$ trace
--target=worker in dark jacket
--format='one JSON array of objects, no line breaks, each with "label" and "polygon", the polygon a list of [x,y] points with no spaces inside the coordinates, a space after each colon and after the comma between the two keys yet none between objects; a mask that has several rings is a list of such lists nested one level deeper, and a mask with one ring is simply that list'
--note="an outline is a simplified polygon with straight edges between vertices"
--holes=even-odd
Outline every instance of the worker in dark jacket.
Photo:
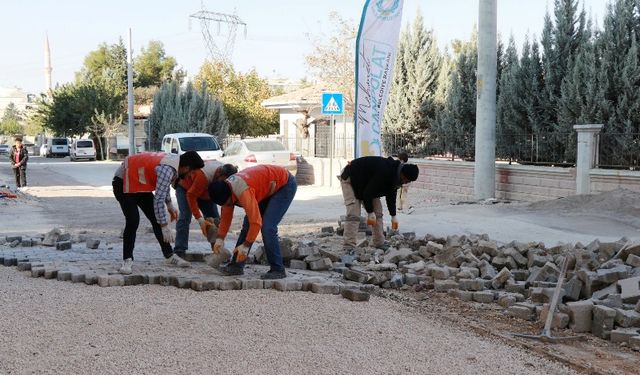
[{"label": "worker in dark jacket", "polygon": [[355,248],[358,229],[360,223],[361,203],[365,208],[367,215],[367,224],[372,226],[373,238],[373,245],[381,249],[384,245],[382,205],[379,198],[385,196],[393,230],[398,230],[398,222],[396,218],[396,198],[398,188],[405,184],[416,180],[419,174],[419,168],[413,164],[408,164],[392,158],[386,158],[375,156],[366,156],[354,160],[344,168],[340,177],[344,201],[346,208],[346,220],[344,224],[344,247],[349,250]]},{"label": "worker in dark jacket", "polygon": [[16,184],[16,187],[23,188],[27,186],[26,174],[27,164],[29,157],[28,153],[26,149],[22,143],[22,138],[18,137],[15,140],[15,144],[12,148],[10,152],[10,158],[11,166],[14,172]]}]

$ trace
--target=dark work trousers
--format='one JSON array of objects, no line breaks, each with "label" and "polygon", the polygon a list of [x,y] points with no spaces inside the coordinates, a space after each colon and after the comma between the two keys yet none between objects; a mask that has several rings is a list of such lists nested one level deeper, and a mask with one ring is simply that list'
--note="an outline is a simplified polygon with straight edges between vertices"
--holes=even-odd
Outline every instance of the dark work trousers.
[{"label": "dark work trousers", "polygon": [[17,187],[25,187],[27,186],[26,173],[26,166],[22,166],[17,168],[13,168],[15,176],[16,186]]},{"label": "dark work trousers", "polygon": [[123,259],[133,258],[133,253],[135,242],[137,229],[139,225],[140,218],[138,206],[150,222],[151,222],[154,234],[160,245],[165,258],[171,257],[173,253],[172,246],[168,243],[164,242],[161,228],[155,217],[154,208],[154,198],[153,193],[149,192],[137,193],[123,193],[123,179],[115,176],[112,183],[114,195],[118,202],[125,217],[125,227],[123,235]]}]

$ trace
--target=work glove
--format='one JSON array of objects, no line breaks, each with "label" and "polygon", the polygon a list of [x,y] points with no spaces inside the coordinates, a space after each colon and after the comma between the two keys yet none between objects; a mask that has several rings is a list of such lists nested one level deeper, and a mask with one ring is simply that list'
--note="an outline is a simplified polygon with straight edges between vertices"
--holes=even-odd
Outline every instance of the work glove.
[{"label": "work glove", "polygon": [[212,246],[212,249],[213,253],[219,254],[224,245],[224,239],[221,238],[217,238],[215,242]]},{"label": "work glove", "polygon": [[211,221],[207,220],[203,217],[197,218],[202,232],[204,236],[208,238],[208,233],[210,228],[215,226]]},{"label": "work glove", "polygon": [[237,246],[234,251],[235,256],[236,255],[235,260],[237,263],[241,263],[247,260],[249,248],[243,244],[238,246]]},{"label": "work glove", "polygon": [[173,205],[171,202],[167,202],[167,207],[170,217],[170,221],[173,222],[177,220],[178,218],[178,211]]},{"label": "work glove", "polygon": [[164,242],[168,243],[172,243],[176,241],[175,240],[174,234],[172,230],[168,224],[164,224],[166,225],[161,226],[163,238]]},{"label": "work glove", "polygon": [[392,216],[391,219],[391,226],[392,230],[397,231],[399,227],[399,223],[396,217],[397,216]]},{"label": "work glove", "polygon": [[369,213],[367,219],[367,225],[371,225],[372,226],[376,224],[376,217],[375,213],[371,212],[373,213]]}]

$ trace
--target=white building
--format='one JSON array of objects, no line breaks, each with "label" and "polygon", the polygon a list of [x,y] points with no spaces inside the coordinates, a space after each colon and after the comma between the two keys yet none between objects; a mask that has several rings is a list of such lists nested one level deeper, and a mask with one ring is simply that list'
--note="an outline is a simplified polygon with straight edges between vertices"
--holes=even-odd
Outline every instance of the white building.
[{"label": "white building", "polygon": [[28,93],[21,89],[16,87],[10,88],[0,87],[0,117],[3,115],[6,108],[10,103],[13,103],[19,111],[23,113],[27,110],[35,107],[36,98],[35,94]]},{"label": "white building", "polygon": [[[270,98],[260,103],[264,108],[279,110],[280,129],[279,134],[288,150],[298,152],[304,156],[330,157],[331,131],[330,116],[321,114],[322,91],[330,91],[320,85],[306,87],[283,95]],[[334,157],[353,159],[354,133],[353,114],[348,113],[334,117]]]}]

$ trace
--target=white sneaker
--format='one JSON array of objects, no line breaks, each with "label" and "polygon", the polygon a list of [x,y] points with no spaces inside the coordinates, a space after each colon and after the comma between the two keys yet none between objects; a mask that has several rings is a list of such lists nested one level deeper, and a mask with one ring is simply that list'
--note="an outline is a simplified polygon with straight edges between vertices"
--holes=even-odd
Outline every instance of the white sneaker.
[{"label": "white sneaker", "polygon": [[191,263],[181,258],[178,255],[174,254],[171,257],[165,260],[165,264],[179,267],[184,268],[186,268],[191,267]]},{"label": "white sneaker", "polygon": [[118,271],[119,271],[119,273],[128,275],[132,273],[132,269],[133,259],[129,258],[127,259],[125,259],[122,263],[122,265]]}]

